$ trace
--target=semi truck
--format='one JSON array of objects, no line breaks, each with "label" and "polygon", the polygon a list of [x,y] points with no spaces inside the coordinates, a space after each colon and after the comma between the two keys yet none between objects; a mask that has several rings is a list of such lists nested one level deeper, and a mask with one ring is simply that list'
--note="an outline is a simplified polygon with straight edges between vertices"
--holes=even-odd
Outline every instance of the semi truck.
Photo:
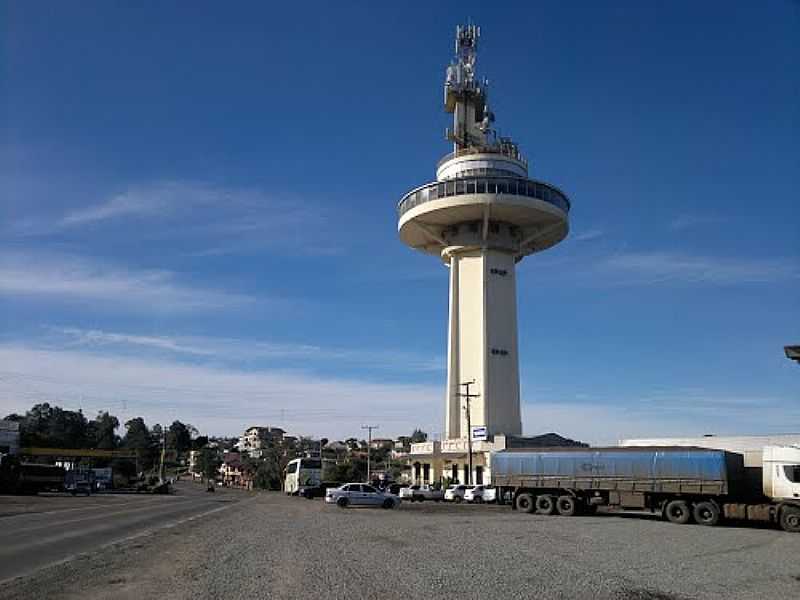
[{"label": "semi truck", "polygon": [[800,532],[800,447],[767,446],[763,448],[762,467],[756,470],[745,468],[742,454],[722,450],[680,447],[628,447],[525,450],[505,450],[491,453],[491,481],[498,489],[498,501],[510,501],[513,509],[520,512],[568,516],[593,513],[601,506],[616,510],[650,511],[673,523],[683,524],[691,522],[709,526],[718,525],[723,519],[765,521],[779,524],[785,531]]},{"label": "semi truck", "polygon": [[18,494],[36,494],[43,491],[62,491],[64,486],[65,470],[61,467],[52,465],[26,462],[22,461],[15,455],[0,455],[0,492]]}]

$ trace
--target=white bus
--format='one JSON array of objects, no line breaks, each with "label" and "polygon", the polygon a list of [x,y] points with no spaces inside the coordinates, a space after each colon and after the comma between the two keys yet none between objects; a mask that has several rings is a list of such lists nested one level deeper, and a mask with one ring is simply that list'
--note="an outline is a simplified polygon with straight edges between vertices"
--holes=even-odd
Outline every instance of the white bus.
[{"label": "white bus", "polygon": [[287,494],[294,495],[302,494],[306,488],[313,488],[320,485],[322,473],[321,462],[318,458],[297,458],[290,461],[287,465],[285,473],[284,489]]}]

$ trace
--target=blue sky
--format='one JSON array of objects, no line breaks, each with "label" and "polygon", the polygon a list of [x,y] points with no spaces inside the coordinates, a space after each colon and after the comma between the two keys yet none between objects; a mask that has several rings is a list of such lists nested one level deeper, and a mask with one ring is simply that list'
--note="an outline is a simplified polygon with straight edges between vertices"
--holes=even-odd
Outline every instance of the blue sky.
[{"label": "blue sky", "polygon": [[436,160],[447,151],[441,87],[456,25],[470,16],[483,30],[477,70],[491,80],[491,100],[501,132],[513,135],[531,162],[531,176],[557,184],[572,198],[571,234],[563,243],[519,265],[520,360],[525,434],[553,431],[596,443],[647,435],[800,431],[800,370],[783,357],[782,345],[799,341],[800,244],[796,206],[799,185],[800,4],[776,3],[513,3],[323,4],[209,3],[2,3],[0,66],[0,413],[20,411],[39,401],[161,422],[180,417],[208,433],[233,434],[252,424],[276,424],[302,434],[357,435],[368,420],[389,436],[420,426],[434,434],[442,429],[446,342],[447,272],[437,260],[405,248],[397,239],[395,204],[406,190],[433,179]]}]

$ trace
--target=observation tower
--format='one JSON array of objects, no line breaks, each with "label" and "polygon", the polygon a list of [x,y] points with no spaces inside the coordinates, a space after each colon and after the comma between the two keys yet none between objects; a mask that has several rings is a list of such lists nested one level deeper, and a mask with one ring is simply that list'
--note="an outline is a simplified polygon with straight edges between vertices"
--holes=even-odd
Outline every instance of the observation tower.
[{"label": "observation tower", "polygon": [[456,60],[447,68],[444,89],[445,112],[453,114],[453,127],[445,132],[454,149],[437,163],[436,180],[407,192],[398,205],[400,240],[414,249],[440,257],[450,270],[447,387],[445,425],[447,439],[465,438],[470,435],[461,395],[463,382],[474,382],[470,392],[478,395],[470,401],[471,427],[485,427],[489,437],[496,434],[521,435],[515,265],[526,256],[550,248],[567,237],[570,203],[566,195],[553,185],[529,177],[527,162],[512,139],[498,136],[492,126],[495,118],[488,105],[488,81],[476,78],[475,67],[480,29],[473,25],[456,28]]}]

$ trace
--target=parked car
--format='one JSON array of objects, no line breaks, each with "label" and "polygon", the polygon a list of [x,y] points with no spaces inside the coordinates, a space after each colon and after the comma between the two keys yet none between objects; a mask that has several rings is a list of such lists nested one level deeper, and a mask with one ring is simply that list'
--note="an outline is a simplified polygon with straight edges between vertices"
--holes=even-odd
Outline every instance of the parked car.
[{"label": "parked car", "polygon": [[368,484],[354,483],[349,483],[336,488],[326,490],[325,502],[329,504],[335,504],[341,508],[345,508],[349,506],[379,506],[386,509],[390,509],[398,507],[401,502],[400,498],[391,494],[383,492]]},{"label": "parked car", "polygon": [[403,499],[408,499],[412,502],[431,500],[438,502],[444,499],[444,492],[427,485],[413,485],[406,488],[401,488],[399,496]]},{"label": "parked car", "polygon": [[493,487],[482,485],[476,485],[474,488],[466,490],[464,497],[464,501],[471,503],[488,503],[495,502],[497,498],[497,489]]},{"label": "parked car", "polygon": [[464,499],[467,490],[471,489],[475,486],[462,484],[458,484],[456,485],[452,485],[445,491],[444,496],[444,500],[453,502],[457,503],[461,503]]}]

